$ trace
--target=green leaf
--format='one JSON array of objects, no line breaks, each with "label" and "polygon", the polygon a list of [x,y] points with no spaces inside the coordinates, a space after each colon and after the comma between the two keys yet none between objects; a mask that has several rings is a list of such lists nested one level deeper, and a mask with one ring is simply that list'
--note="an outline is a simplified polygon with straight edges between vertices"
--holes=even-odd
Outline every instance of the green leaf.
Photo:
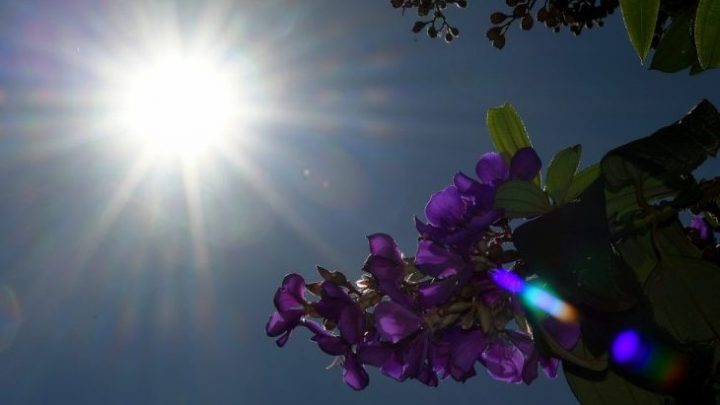
[{"label": "green leaf", "polygon": [[[496,149],[508,162],[518,149],[532,146],[525,125],[514,107],[509,103],[502,104],[504,105],[488,109],[486,123],[492,141]],[[540,187],[540,178],[538,175],[533,181]]]},{"label": "green leaf", "polygon": [[576,174],[566,194],[565,201],[571,201],[575,199],[593,183],[600,175],[600,164],[594,164],[582,170],[577,173]]},{"label": "green leaf", "polygon": [[648,54],[654,33],[660,5],[660,0],[620,0],[620,4],[624,22],[631,42],[642,63]]},{"label": "green leaf", "polygon": [[652,60],[650,68],[668,73],[672,73],[680,71],[689,67],[697,60],[697,55],[693,41],[691,29],[691,13],[684,13],[673,18],[671,24],[663,35]]},{"label": "green leaf", "polygon": [[661,259],[643,289],[652,308],[655,321],[671,335],[681,343],[700,343],[720,339],[720,300],[716,299],[720,288],[720,268],[702,259],[677,256],[668,256]]},{"label": "green leaf", "polygon": [[572,183],[579,164],[582,150],[580,144],[564,149],[557,153],[552,159],[547,170],[546,181],[546,188],[556,205],[560,205],[565,204],[567,192]]},{"label": "green leaf", "polygon": [[539,186],[532,182],[519,180],[510,180],[498,188],[495,198],[495,207],[504,209],[507,216],[513,218],[525,218],[540,215],[552,210],[547,196]]},{"label": "green leaf", "polygon": [[695,21],[695,43],[697,48],[698,58],[701,66],[706,69],[711,68],[720,67],[720,0],[700,0],[697,9]]}]

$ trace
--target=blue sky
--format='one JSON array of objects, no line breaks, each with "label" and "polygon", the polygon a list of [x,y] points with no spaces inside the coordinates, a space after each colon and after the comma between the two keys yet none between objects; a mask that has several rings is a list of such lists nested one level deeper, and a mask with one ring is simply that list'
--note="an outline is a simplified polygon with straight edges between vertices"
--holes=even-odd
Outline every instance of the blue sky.
[{"label": "blue sky", "polygon": [[[484,125],[485,110],[511,100],[525,120],[535,146],[545,163],[560,148],[579,143],[584,147],[583,165],[597,161],[606,151],[676,120],[703,98],[720,104],[718,71],[695,76],[661,74],[642,67],[625,35],[619,14],[609,18],[605,28],[573,36],[536,27],[530,34],[513,28],[504,51],[493,49],[484,37],[490,13],[505,6],[471,3],[469,9],[450,13],[462,36],[450,46],[409,32],[415,18],[401,15],[385,1],[343,2],[324,0],[240,1],[199,5],[189,1],[118,5],[114,1],[1,1],[0,5],[0,350],[0,402],[7,404],[262,404],[367,403],[460,404],[570,404],[575,402],[562,377],[552,381],[542,377],[531,386],[510,386],[492,380],[483,373],[464,384],[447,381],[435,390],[413,382],[398,384],[372,371],[370,388],[358,394],[344,386],[338,369],[324,370],[331,361],[300,333],[281,351],[264,334],[263,327],[272,309],[271,296],[285,273],[298,272],[312,279],[316,263],[357,277],[367,252],[365,235],[380,231],[392,234],[407,254],[413,255],[416,236],[411,216],[420,215],[430,194],[447,184],[458,169],[471,172],[478,157],[492,148]],[[242,61],[252,68],[245,84],[257,90],[248,102],[268,115],[253,122],[250,139],[231,152],[242,164],[218,156],[205,163],[198,173],[199,206],[203,207],[205,264],[198,264],[182,177],[175,166],[158,164],[145,171],[131,193],[121,194],[135,155],[98,122],[103,107],[96,96],[102,82],[97,60],[113,60],[114,53],[138,48],[137,21],[160,27],[172,18],[179,32],[191,39],[201,34],[210,15],[226,58]],[[125,195],[111,222],[101,228],[114,196]],[[717,173],[720,166],[715,159],[703,166],[701,173]]]}]

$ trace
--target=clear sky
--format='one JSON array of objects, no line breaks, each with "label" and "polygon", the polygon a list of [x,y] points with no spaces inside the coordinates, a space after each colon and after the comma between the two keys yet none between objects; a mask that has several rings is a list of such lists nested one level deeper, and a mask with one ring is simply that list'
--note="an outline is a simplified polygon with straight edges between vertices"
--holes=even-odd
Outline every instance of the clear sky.
[{"label": "clear sky", "polygon": [[[420,215],[430,194],[449,183],[456,170],[471,171],[479,155],[491,149],[483,118],[487,109],[510,100],[524,118],[537,151],[546,163],[558,149],[579,143],[584,146],[583,164],[592,163],[613,147],[648,133],[678,118],[704,97],[720,105],[720,74],[716,71],[693,77],[652,72],[641,66],[624,32],[619,14],[609,18],[604,29],[585,32],[578,38],[537,27],[529,34],[513,28],[504,51],[493,49],[484,37],[490,12],[505,8],[496,1],[472,1],[468,9],[449,11],[462,36],[451,45],[410,33],[414,17],[403,16],[386,1],[277,0],[221,2],[126,2],[78,0],[0,1],[0,404],[350,404],[574,404],[564,379],[539,379],[529,387],[497,383],[478,368],[479,375],[463,385],[447,380],[434,390],[416,382],[396,383],[372,370],[369,388],[355,393],[343,384],[339,369],[324,369],[332,361],[300,332],[281,351],[264,334],[264,325],[272,309],[272,296],[284,274],[295,271],[313,279],[316,263],[357,277],[367,252],[366,234],[383,231],[393,235],[407,254],[414,254],[416,236],[411,216]],[[232,148],[207,158],[195,171],[192,193],[188,193],[187,173],[160,159],[137,171],[137,151],[121,141],[105,117],[104,72],[107,67],[123,70],[123,60],[169,27],[188,41],[209,37],[225,61],[244,70],[239,85],[249,117]],[[717,174],[720,164],[712,159],[702,171]]]}]

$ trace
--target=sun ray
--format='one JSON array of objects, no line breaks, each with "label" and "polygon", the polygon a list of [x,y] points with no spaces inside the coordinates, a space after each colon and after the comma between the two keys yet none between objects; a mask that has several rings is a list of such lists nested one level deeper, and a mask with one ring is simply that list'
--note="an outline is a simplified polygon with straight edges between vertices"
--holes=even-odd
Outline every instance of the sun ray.
[{"label": "sun ray", "polygon": [[120,185],[115,192],[109,199],[105,207],[101,212],[97,219],[90,224],[90,229],[82,233],[84,235],[79,244],[77,253],[74,259],[72,268],[81,269],[91,259],[100,243],[132,196],[134,192],[147,173],[151,161],[149,155],[141,155],[133,164],[129,169],[127,174]]}]

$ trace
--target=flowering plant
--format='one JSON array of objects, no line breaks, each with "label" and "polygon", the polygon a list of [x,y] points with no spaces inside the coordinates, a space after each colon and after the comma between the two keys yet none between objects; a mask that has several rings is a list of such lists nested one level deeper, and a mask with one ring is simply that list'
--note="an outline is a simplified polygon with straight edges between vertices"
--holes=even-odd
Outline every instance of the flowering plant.
[{"label": "flowering plant", "polygon": [[[681,120],[646,137],[608,152],[600,163],[578,171],[581,152],[579,145],[558,152],[549,164],[543,181],[540,162],[518,113],[508,104],[489,110],[487,124],[497,152],[486,153],[477,161],[475,177],[458,172],[450,185],[431,195],[425,209],[425,220],[415,218],[418,240],[415,256],[406,256],[390,235],[378,233],[368,236],[370,254],[363,265],[361,278],[352,283],[344,273],[317,267],[322,280],[308,283],[300,274],[286,275],[274,298],[275,309],[265,330],[282,348],[296,328],[306,328],[319,348],[342,366],[344,383],[361,391],[369,384],[368,366],[397,381],[415,379],[431,387],[448,378],[462,382],[476,375],[476,365],[483,365],[491,377],[502,382],[530,384],[542,372],[554,378],[561,363],[572,390],[582,403],[697,403],[714,402],[720,391],[720,301],[714,296],[720,288],[720,247],[715,241],[720,211],[720,179],[697,182],[690,173],[720,148],[720,114],[705,100]],[[680,225],[678,213],[689,209],[696,214],[686,228]]]}]

